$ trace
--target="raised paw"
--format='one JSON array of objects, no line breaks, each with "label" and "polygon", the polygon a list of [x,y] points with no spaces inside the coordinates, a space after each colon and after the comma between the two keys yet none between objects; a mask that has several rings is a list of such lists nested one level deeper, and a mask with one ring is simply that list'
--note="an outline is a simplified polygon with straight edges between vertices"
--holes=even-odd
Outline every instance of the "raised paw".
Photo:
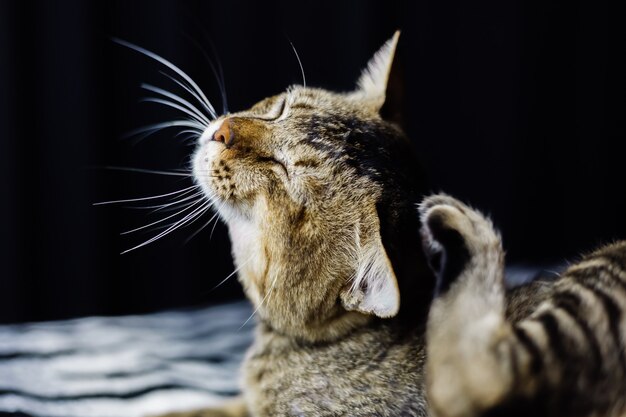
[{"label": "raised paw", "polygon": [[481,214],[453,197],[443,194],[437,194],[424,199],[419,207],[419,211],[422,227],[423,246],[431,267],[437,276],[437,294],[444,294],[474,259],[484,257],[501,257],[502,250],[499,236],[495,231],[491,222]]}]

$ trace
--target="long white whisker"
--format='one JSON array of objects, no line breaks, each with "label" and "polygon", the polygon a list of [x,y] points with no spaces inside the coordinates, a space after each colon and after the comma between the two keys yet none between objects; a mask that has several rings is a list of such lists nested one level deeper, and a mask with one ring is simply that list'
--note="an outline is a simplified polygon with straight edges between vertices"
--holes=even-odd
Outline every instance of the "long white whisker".
[{"label": "long white whisker", "polygon": [[[214,44],[209,38],[208,40],[209,44],[217,63],[219,73],[221,80],[222,92],[223,104],[223,108],[224,114],[227,114],[229,110],[228,109],[227,95],[226,90],[225,79],[221,62]],[[205,35],[206,37],[206,32]]]},{"label": "long white whisker", "polygon": [[153,174],[169,176],[191,177],[194,176],[190,173],[163,171],[146,169],[129,167],[105,166],[104,169],[112,170],[125,171],[142,173],[149,174]]},{"label": "long white whisker", "polygon": [[[199,42],[187,35],[187,37],[194,45],[201,52],[208,63],[218,83],[218,84],[222,98],[222,105],[224,114],[228,113],[227,112],[227,104],[223,74],[221,70],[221,64],[220,67],[220,73],[218,76],[218,72],[213,62]],[[212,41],[208,43],[212,45]],[[214,48],[212,48],[214,53],[215,54]]]},{"label": "long white whisker", "polygon": [[154,97],[147,97],[140,100],[140,101],[145,102],[151,102],[160,104],[174,108],[183,112],[188,115],[194,120],[201,124],[204,124],[205,128],[211,123],[198,116],[192,111],[191,111],[186,108],[168,100],[163,99]]},{"label": "long white whisker", "polygon": [[[185,243],[187,243],[196,236],[204,229],[214,220],[215,220],[214,224],[211,231],[209,239],[212,239],[213,233],[217,224],[218,224],[219,220],[219,213],[222,208],[226,203],[225,199],[221,204],[215,211],[216,211],[214,215],[204,224],[185,241]],[[212,203],[214,204],[216,203],[216,199],[211,199]]]},{"label": "long white whisker", "polygon": [[210,223],[220,214],[216,212],[211,218],[196,231],[188,238],[185,240],[185,244],[186,244],[190,241],[196,236],[210,224]]},{"label": "long white whisker", "polygon": [[177,229],[189,222],[193,221],[199,217],[198,213],[202,214],[204,211],[208,210],[210,206],[210,202],[206,202],[206,203],[197,208],[182,219],[178,221],[173,225],[168,228],[164,231],[142,243],[134,247],[124,251],[120,254],[124,254],[142,247],[147,245],[155,241]]},{"label": "long white whisker", "polygon": [[119,44],[127,47],[145,55],[155,60],[165,66],[169,68],[175,72],[191,85],[191,86],[203,99],[205,104],[207,104],[211,110],[210,112],[215,118],[217,116],[215,111],[206,97],[200,88],[186,73],[166,59],[144,48],[118,38],[113,38],[113,41]]},{"label": "long white whisker", "polygon": [[175,201],[173,202],[157,205],[140,207],[143,209],[155,209],[150,214],[160,211],[168,207],[175,206],[190,200],[199,196],[203,195],[204,191],[200,191],[196,193]]},{"label": "long white whisker", "polygon": [[203,201],[199,199],[199,200],[195,202],[188,205],[188,206],[181,210],[175,213],[157,221],[151,223],[147,225],[130,230],[120,233],[122,235],[133,233],[137,231],[145,229],[152,226],[163,222],[171,218],[183,213],[188,210],[192,208],[200,202]]},{"label": "long white whisker", "polygon": [[193,96],[207,111],[212,118],[217,118],[217,114],[213,107],[210,103],[205,103],[201,97],[191,89],[188,85],[184,83],[167,73],[163,71],[158,72],[167,77],[171,80],[177,84]]},{"label": "long white whisker", "polygon": [[[189,139],[195,139],[199,138],[202,134],[203,132],[197,130],[191,129],[187,129],[182,131],[181,131],[176,134],[175,137],[178,137],[182,135],[187,134],[183,138],[184,141],[187,141]],[[192,143],[193,146],[196,143]]]},{"label": "long white whisker", "polygon": [[179,96],[161,88],[151,85],[152,84],[143,83],[140,87],[144,89],[164,96],[176,101],[181,104],[185,106],[190,110],[194,112],[197,116],[202,117],[206,124],[209,124],[209,119],[196,107],[188,101],[180,97]]},{"label": "long white whisker", "polygon": [[[204,195],[204,191],[199,191],[195,193],[184,198],[179,198],[195,190],[190,190],[177,196],[176,195],[177,200],[170,203],[164,203],[159,205],[147,206],[130,206],[127,208],[138,209],[152,209],[152,211],[148,214],[152,214],[158,212],[165,212],[175,210],[188,205],[192,203],[187,202],[195,197],[199,197]],[[214,203],[212,200],[211,202],[213,205]],[[204,198],[198,198],[201,200]]]},{"label": "long white whisker", "polygon": [[211,240],[214,233],[216,227],[219,221],[219,217],[218,219],[216,219],[211,229],[210,235],[209,236],[209,240]]},{"label": "long white whisker", "polygon": [[[211,240],[216,227],[219,221],[219,218],[216,218],[210,233],[209,240]],[[220,206],[216,211],[219,213],[219,211],[226,205],[226,201],[228,200],[224,200]],[[232,195],[232,193],[228,196]],[[213,220],[213,219],[214,218],[210,219]],[[210,223],[210,222],[211,221],[207,222]]]},{"label": "long white whisker", "polygon": [[239,266],[231,273],[225,278],[216,285],[211,291],[215,290],[216,289],[222,285],[230,278],[236,274],[239,271],[255,257],[257,255],[254,255],[249,258],[243,263]]},{"label": "long white whisker", "polygon": [[157,123],[133,130],[124,135],[123,138],[127,138],[135,136],[140,135],[139,139],[142,139],[160,130],[172,127],[188,127],[197,128],[203,130],[204,126],[195,121],[187,120],[182,120],[176,120],[167,122]]},{"label": "long white whisker", "polygon": [[278,275],[276,275],[273,280],[270,289],[261,301],[257,307],[246,321],[242,324],[238,330],[240,330],[250,321],[263,305],[266,300],[271,294],[274,288]]},{"label": "long white whisker", "polygon": [[162,198],[170,196],[179,194],[183,194],[188,191],[195,188],[199,187],[198,185],[194,185],[183,189],[172,192],[159,195],[137,198],[115,200],[93,203],[94,206],[101,205],[113,204],[122,203],[142,201]]}]

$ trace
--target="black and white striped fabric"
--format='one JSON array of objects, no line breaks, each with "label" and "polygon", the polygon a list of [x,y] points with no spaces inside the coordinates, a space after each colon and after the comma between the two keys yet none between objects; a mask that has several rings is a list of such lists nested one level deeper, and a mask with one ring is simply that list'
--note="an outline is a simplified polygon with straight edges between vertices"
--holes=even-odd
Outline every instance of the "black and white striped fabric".
[{"label": "black and white striped fabric", "polygon": [[133,417],[216,404],[238,392],[238,368],[247,347],[251,344],[253,320],[246,322],[252,313],[249,303],[239,302],[200,310],[168,312],[138,316],[100,318],[96,317],[56,322],[0,326],[0,415],[43,417]]}]

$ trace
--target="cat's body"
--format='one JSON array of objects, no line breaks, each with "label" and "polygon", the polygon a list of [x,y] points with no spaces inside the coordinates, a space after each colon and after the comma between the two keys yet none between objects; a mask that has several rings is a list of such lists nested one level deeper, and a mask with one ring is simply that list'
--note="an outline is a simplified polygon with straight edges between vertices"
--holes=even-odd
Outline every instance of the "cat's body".
[{"label": "cat's body", "polygon": [[[257,330],[256,340],[242,366],[246,400],[252,416],[429,416],[425,390],[426,338],[424,323],[420,317],[415,317],[412,326],[393,319],[382,320],[377,319],[331,343],[302,343],[279,333],[264,325],[260,325]],[[531,312],[541,301],[552,293],[553,282],[537,282],[509,290],[506,295],[511,319],[517,321]]]},{"label": "cat's body", "polygon": [[256,340],[243,365],[246,401],[250,406],[252,415],[267,416],[380,416],[384,415],[403,416],[426,416],[423,370],[425,356],[423,335],[416,331],[405,332],[382,320],[360,328],[333,343],[299,343],[291,338],[278,334],[262,325],[258,328]]},{"label": "cat's body", "polygon": [[[507,339],[512,328],[534,314],[554,297],[561,282],[539,283],[505,292],[502,276],[503,254],[499,239],[487,220],[450,197],[432,197],[421,205],[421,219],[415,208],[426,192],[404,133],[380,115],[386,111],[386,88],[398,34],[371,59],[354,92],[339,94],[319,89],[295,87],[280,95],[266,99],[246,111],[220,117],[206,128],[194,157],[194,176],[229,228],[238,277],[254,307],[259,323],[254,343],[243,366],[243,397],[223,408],[174,415],[181,416],[315,416],[421,416],[470,417],[501,411],[503,405],[516,405],[521,397],[536,412],[556,416],[563,404],[558,385],[546,385],[521,368],[506,368],[515,362],[488,343],[502,328]],[[442,230],[454,229],[457,220],[466,225],[465,217],[476,221],[456,234],[451,245]],[[600,405],[565,383],[560,386],[582,396],[579,402],[590,405],[589,411]],[[451,208],[465,207],[459,216],[436,217]],[[622,388],[623,371],[614,374],[613,387]],[[618,327],[619,342],[623,343],[624,328]],[[455,250],[469,243],[474,251]]]}]

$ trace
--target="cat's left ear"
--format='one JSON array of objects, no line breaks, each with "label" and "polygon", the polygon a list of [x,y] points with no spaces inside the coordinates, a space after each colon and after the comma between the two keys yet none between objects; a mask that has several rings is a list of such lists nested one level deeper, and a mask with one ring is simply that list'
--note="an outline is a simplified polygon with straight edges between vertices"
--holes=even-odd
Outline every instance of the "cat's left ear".
[{"label": "cat's left ear", "polygon": [[377,235],[366,245],[357,249],[358,263],[355,276],[349,285],[341,294],[341,302],[346,310],[372,314],[384,318],[393,317],[398,313],[400,305],[400,294],[397,280],[391,262],[388,257],[379,235]]},{"label": "cat's left ear", "polygon": [[390,89],[393,87],[390,82],[396,49],[400,33],[399,29],[372,57],[363,71],[357,83],[357,89],[353,94],[356,99],[364,101],[376,111],[380,112],[385,104],[389,97]]}]

